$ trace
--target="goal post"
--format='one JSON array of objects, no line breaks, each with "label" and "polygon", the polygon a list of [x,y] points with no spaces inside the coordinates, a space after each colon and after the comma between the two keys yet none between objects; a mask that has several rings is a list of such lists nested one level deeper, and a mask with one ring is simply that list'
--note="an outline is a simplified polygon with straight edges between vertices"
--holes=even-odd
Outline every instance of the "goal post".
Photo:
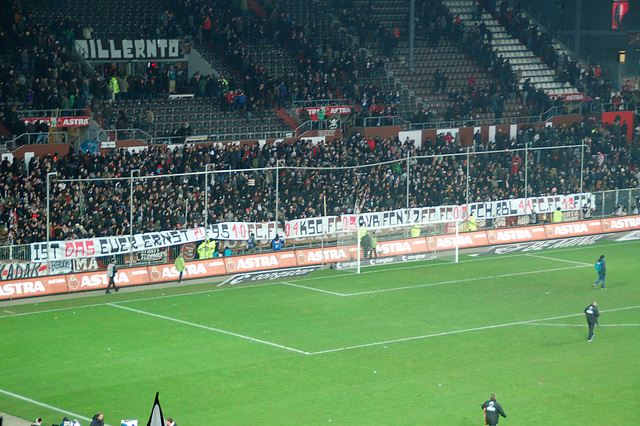
[{"label": "goal post", "polygon": [[457,263],[459,259],[459,233],[463,224],[463,220],[449,220],[445,221],[418,222],[410,224],[379,226],[372,227],[359,224],[355,231],[343,233],[338,240],[338,245],[344,247],[349,254],[349,261],[341,262],[336,266],[340,269],[353,270],[359,274],[362,267],[367,266],[435,259]]}]

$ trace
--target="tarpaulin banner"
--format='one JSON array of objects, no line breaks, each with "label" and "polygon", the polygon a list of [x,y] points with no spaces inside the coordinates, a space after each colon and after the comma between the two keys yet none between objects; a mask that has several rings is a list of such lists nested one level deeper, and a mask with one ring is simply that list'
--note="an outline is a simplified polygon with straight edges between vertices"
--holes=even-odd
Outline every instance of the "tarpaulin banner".
[{"label": "tarpaulin banner", "polygon": [[75,51],[89,61],[114,61],[142,59],[147,60],[174,59],[182,58],[184,54],[181,48],[179,39],[111,39],[107,40],[97,39],[77,39],[74,44]]}]

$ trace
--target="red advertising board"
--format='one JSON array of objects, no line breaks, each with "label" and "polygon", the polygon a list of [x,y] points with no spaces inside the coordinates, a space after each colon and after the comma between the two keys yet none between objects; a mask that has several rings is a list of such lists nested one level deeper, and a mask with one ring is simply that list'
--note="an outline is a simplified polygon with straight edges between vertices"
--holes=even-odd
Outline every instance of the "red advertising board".
[{"label": "red advertising board", "polygon": [[550,239],[559,238],[565,238],[602,233],[602,225],[600,220],[592,220],[588,221],[563,223],[545,225],[546,236]]},{"label": "red advertising board", "polygon": [[90,117],[85,116],[83,117],[52,117],[30,118],[24,118],[22,119],[25,124],[32,122],[44,122],[50,127],[84,127],[89,126],[90,122]]},{"label": "red advertising board", "polygon": [[0,300],[8,300],[27,297],[40,296],[63,293],[67,293],[67,283],[65,275],[58,275],[47,277],[36,277],[18,280],[7,281],[0,283]]},{"label": "red advertising board", "polygon": [[[226,275],[225,264],[225,258],[212,258],[214,259],[199,260],[186,263],[186,268],[183,274],[183,279],[199,278],[204,277]],[[148,267],[150,283],[174,281],[178,279],[179,273],[173,264],[164,264],[162,265],[156,265]]]},{"label": "red advertising board", "polygon": [[[306,249],[209,259],[188,262],[183,277],[184,279],[280,269],[306,265],[355,260],[358,256],[362,257],[362,250],[358,253],[357,244],[319,249]],[[465,248],[563,238],[612,232],[616,232],[640,229],[640,215],[611,218],[514,228],[496,229],[485,231],[460,233],[457,238],[459,249]],[[108,279],[104,270],[46,277],[36,277],[0,282],[0,300],[57,294],[107,288]],[[399,240],[378,242],[377,249],[380,257],[429,252],[433,250],[449,250],[454,248],[456,236],[451,234],[432,237],[422,237]],[[173,264],[165,264],[146,267],[124,268],[118,271],[115,280],[118,287],[133,286],[152,283],[175,281],[179,275]]]},{"label": "red advertising board", "polygon": [[[69,292],[74,292],[91,290],[96,289],[106,289],[109,281],[105,270],[85,273],[72,274],[66,275]],[[115,278],[116,287],[126,287],[150,283],[148,267],[136,267],[134,268],[123,268],[117,271]]]},{"label": "red advertising board", "polygon": [[488,230],[487,232],[488,244],[500,244],[515,243],[531,241],[542,240],[546,238],[545,230],[543,226],[529,226],[531,227],[513,228]]},{"label": "red advertising board", "polygon": [[275,252],[251,255],[229,257],[224,259],[225,263],[226,273],[231,274],[245,272],[293,267],[297,266],[296,261],[296,256],[294,251],[286,251],[282,252]]},{"label": "red advertising board", "polygon": [[604,219],[602,221],[602,228],[604,232],[616,232],[629,230],[640,229],[640,216],[627,216],[623,217],[620,217]]},{"label": "red advertising board", "polygon": [[[316,107],[310,107],[306,108],[309,115],[314,121],[317,120],[317,115],[321,108],[324,108],[325,112],[325,117],[333,115],[346,115],[351,114],[352,110],[351,106],[345,105],[340,106],[336,106]],[[297,108],[295,112],[299,115],[303,108]]]},{"label": "red advertising board", "polygon": [[314,249],[306,249],[296,250],[296,261],[298,266],[319,264],[332,262],[352,260],[349,248],[355,248],[354,253],[357,249],[356,246],[339,246],[337,247],[329,247]]},{"label": "red advertising board", "polygon": [[[476,232],[472,232],[460,233],[458,236],[457,241],[459,249],[484,246],[488,245],[487,234],[483,231]],[[440,235],[433,237],[428,237],[427,240],[430,251],[434,249],[437,251],[454,249],[456,241],[456,235]]]}]

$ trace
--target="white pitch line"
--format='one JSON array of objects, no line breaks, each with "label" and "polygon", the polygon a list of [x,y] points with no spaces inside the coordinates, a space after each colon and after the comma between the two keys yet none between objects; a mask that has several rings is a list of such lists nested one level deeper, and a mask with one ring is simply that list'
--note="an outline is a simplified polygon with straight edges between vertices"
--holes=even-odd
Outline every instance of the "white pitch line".
[{"label": "white pitch line", "polygon": [[[586,325],[582,324],[554,324],[532,323],[527,323],[523,325],[542,326],[548,326],[571,327],[583,327]],[[601,324],[598,326],[605,327],[623,327],[640,326],[640,323],[635,323],[637,324]]]},{"label": "white pitch line", "polygon": [[309,352],[304,351],[267,341],[251,337],[228,331],[191,322],[170,317],[123,306],[112,303],[108,303],[107,305],[113,307],[161,319],[195,327],[215,332],[232,336],[251,341],[287,350],[306,355],[309,355]]},{"label": "white pitch line", "polygon": [[554,258],[546,256],[538,255],[530,253],[526,253],[525,256],[555,261],[561,262],[570,263],[586,266],[592,266],[592,264],[583,262],[573,261],[565,259],[562,259]]},{"label": "white pitch line", "polygon": [[[477,327],[430,334],[397,339],[390,340],[338,348],[319,351],[308,353],[311,355],[316,355],[358,349],[387,344],[404,342],[448,335],[477,331],[506,327],[510,326],[534,323],[541,321],[547,321],[585,315],[582,313],[573,313],[575,314],[570,314],[545,318],[528,320],[508,323]],[[602,313],[640,308],[640,305],[639,305],[599,311]]]},{"label": "white pitch line", "polygon": [[[279,284],[279,282],[270,282],[257,284],[253,284],[237,287],[229,287],[217,288],[192,292],[187,292],[165,295],[146,297],[142,298],[130,299],[118,301],[118,303],[123,303],[140,302],[177,297],[196,295],[238,289],[245,289]],[[109,306],[110,302],[106,302],[104,303],[99,303],[58,308],[49,309],[31,312],[15,313],[8,315],[0,315],[0,319],[5,318],[55,312],[77,309],[105,306]]]},{"label": "white pitch line", "polygon": [[308,290],[319,292],[342,297],[347,296],[347,294],[340,293],[321,289],[316,288],[287,282],[282,281],[281,284],[283,284],[289,286],[296,287]]},{"label": "white pitch line", "polygon": [[491,276],[478,277],[463,279],[421,284],[411,286],[399,287],[375,290],[342,294],[345,296],[356,296],[396,291],[413,289],[417,288],[435,286],[449,284],[463,283],[483,280],[503,278],[525,275],[560,271],[581,268],[585,267],[585,265],[577,265],[579,266],[574,266],[550,269],[539,270],[497,275]]},{"label": "white pitch line", "polygon": [[0,389],[0,393],[29,403],[61,413],[66,415],[71,418],[80,419],[90,422],[92,421],[92,419],[69,411],[55,407],[45,403],[40,402],[30,398],[7,391],[3,389]]}]

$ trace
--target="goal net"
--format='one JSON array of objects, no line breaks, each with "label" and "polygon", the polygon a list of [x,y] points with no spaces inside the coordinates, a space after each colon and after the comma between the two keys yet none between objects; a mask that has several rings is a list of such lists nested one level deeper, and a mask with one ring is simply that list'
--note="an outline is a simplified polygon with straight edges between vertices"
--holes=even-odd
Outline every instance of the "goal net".
[{"label": "goal net", "polygon": [[435,259],[446,261],[458,262],[458,233],[463,224],[462,220],[452,220],[387,226],[369,227],[359,225],[354,230],[341,232],[338,236],[337,243],[347,254],[347,260],[336,262],[335,269],[350,270],[360,274],[361,267],[393,263],[408,262]]}]

